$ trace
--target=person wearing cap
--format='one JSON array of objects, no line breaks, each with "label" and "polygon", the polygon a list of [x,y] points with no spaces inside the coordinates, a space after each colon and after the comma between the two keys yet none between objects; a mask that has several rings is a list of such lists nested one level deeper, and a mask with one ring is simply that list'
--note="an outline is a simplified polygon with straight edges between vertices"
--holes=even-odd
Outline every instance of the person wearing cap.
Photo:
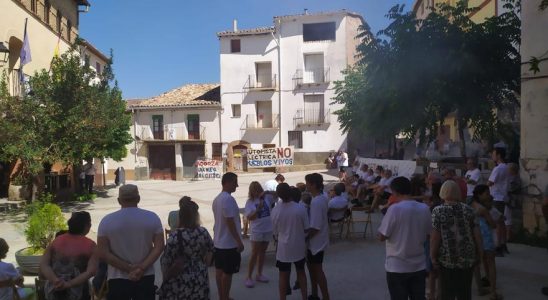
[{"label": "person wearing cap", "polygon": [[88,212],[82,211],[73,213],[71,217],[68,221],[68,232],[60,235],[47,247],[40,263],[40,271],[47,280],[45,287],[45,292],[48,299],[90,299],[89,289],[87,282],[95,273],[98,262],[95,242],[85,236],[90,232],[91,224],[91,218]]},{"label": "person wearing cap", "polygon": [[160,256],[164,247],[164,237],[162,224],[160,218],[153,212],[146,210],[137,207],[140,200],[138,187],[130,184],[119,187],[119,195],[118,199],[121,209],[104,217],[99,224],[98,233],[98,249],[101,258],[108,263],[108,300],[129,299],[155,299],[155,288],[154,284],[155,278],[153,264]]}]

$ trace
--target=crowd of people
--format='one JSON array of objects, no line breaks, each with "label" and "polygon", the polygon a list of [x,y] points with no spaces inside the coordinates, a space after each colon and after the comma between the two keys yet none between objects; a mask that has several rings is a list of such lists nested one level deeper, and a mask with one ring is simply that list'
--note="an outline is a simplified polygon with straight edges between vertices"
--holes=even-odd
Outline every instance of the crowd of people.
[{"label": "crowd of people", "polygon": [[[238,175],[228,172],[221,177],[222,190],[211,204],[214,217],[213,237],[201,224],[198,204],[186,195],[179,200],[179,209],[169,214],[168,223],[171,229],[166,243],[161,219],[153,212],[139,208],[140,194],[137,186],[130,184],[120,186],[118,199],[121,209],[104,217],[99,224],[97,244],[86,237],[91,227],[91,218],[88,212],[74,212],[68,222],[68,231],[60,233],[46,250],[40,265],[41,274],[46,281],[45,289],[46,299],[90,299],[90,295],[107,286],[106,299],[153,299],[158,295],[160,299],[210,299],[208,267],[214,266],[217,291],[220,300],[229,300],[233,274],[240,272],[241,254],[244,249],[242,223],[249,225],[249,237],[252,249],[243,286],[250,288],[271,281],[264,273],[265,255],[269,243],[275,242],[279,298],[283,299],[298,289],[303,300],[330,299],[327,276],[322,266],[329,242],[329,224],[343,221],[350,216],[352,206],[363,206],[372,212],[378,209],[384,214],[378,230],[378,238],[386,244],[386,278],[391,299],[471,299],[474,284],[479,295],[489,294],[491,299],[502,299],[497,289],[496,264],[495,257],[509,254],[506,242],[510,236],[512,203],[520,185],[516,165],[504,163],[505,149],[496,147],[491,156],[497,165],[484,184],[477,163],[472,159],[467,161],[468,172],[461,178],[454,169],[431,171],[425,176],[415,174],[410,178],[393,176],[391,171],[378,166],[373,170],[366,164],[355,163],[351,168],[344,168],[340,182],[325,186],[323,176],[317,172],[306,175],[303,182],[290,187],[281,173],[263,185],[256,181],[251,182],[245,207],[241,210],[232,194],[238,187]],[[6,279],[11,286],[21,286],[22,278],[11,265],[0,261],[0,296],[17,293],[24,299],[26,290],[7,288]],[[160,258],[162,284],[156,288],[153,264]],[[0,238],[0,259],[4,258],[9,248],[6,242]],[[296,269],[296,280],[291,288],[291,265]],[[94,276],[92,291],[86,282]]]}]

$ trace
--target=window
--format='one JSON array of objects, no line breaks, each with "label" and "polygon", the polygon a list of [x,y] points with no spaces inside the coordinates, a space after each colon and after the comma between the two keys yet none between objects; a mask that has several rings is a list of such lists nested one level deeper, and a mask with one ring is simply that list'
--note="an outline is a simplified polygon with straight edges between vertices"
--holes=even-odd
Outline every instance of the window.
[{"label": "window", "polygon": [[241,52],[241,40],[239,39],[232,39],[231,42],[231,53],[237,53]]},{"label": "window", "polygon": [[152,116],[153,126],[153,138],[156,139],[163,140],[164,138],[164,133],[163,126],[164,128],[163,121],[163,115],[154,115]]},{"label": "window", "polygon": [[58,33],[61,33],[62,27],[62,15],[60,11],[58,10],[57,9],[57,13],[56,28]]},{"label": "window", "polygon": [[96,62],[96,71],[99,76],[101,73],[101,64],[98,62]]},{"label": "window", "polygon": [[87,54],[85,54],[84,57],[84,65],[89,66],[90,64],[90,56]]},{"label": "window", "polygon": [[238,118],[241,117],[241,105],[239,104],[232,104],[232,117]]},{"label": "window", "polygon": [[50,20],[49,15],[50,17],[50,13],[51,5],[49,0],[45,0],[44,5],[44,21],[49,27]]},{"label": "window", "polygon": [[72,32],[72,24],[70,20],[67,20],[67,38],[69,41],[69,42],[73,41],[71,40]]},{"label": "window", "polygon": [[259,88],[265,88],[274,87],[272,75],[272,67],[270,62],[260,62],[262,63],[257,63],[255,64],[256,74],[256,87]]},{"label": "window", "polygon": [[31,11],[35,13],[37,12],[37,0],[31,0]]},{"label": "window", "polygon": [[289,146],[293,146],[297,149],[302,149],[303,145],[302,138],[302,131],[288,131],[288,144]]},{"label": "window", "polygon": [[322,83],[326,82],[325,78],[324,65],[324,54],[304,54],[304,66],[303,83]]},{"label": "window", "polygon": [[319,23],[303,24],[303,41],[307,42],[310,41],[321,41],[330,40],[335,41],[336,37],[336,22],[327,22],[325,23]]},{"label": "window", "polygon": [[199,140],[200,138],[200,121],[199,114],[190,114],[188,115],[187,116],[187,122],[188,138],[194,140]]},{"label": "window", "polygon": [[324,95],[304,95],[304,124],[324,124]]}]

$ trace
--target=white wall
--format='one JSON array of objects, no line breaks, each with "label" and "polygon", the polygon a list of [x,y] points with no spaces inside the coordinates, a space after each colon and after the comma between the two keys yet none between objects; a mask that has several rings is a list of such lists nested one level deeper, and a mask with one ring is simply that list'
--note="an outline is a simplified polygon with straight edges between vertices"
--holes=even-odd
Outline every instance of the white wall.
[{"label": "white wall", "polygon": [[[521,157],[520,161],[521,177],[525,186],[529,186],[525,191],[533,196],[542,193],[548,184],[548,61],[545,60],[539,64],[540,72],[535,74],[529,70],[529,64],[522,64],[521,73],[522,78],[521,93]],[[546,28],[548,28],[548,9],[544,11],[539,11],[538,6],[539,1],[522,1],[522,9],[521,13],[522,23],[522,36],[521,53],[522,61],[528,61],[531,57],[546,58],[548,49],[548,40],[546,36]],[[524,214],[523,218],[525,227],[532,231],[538,226],[545,227],[540,206],[542,199],[526,196],[524,200],[523,209]]]}]

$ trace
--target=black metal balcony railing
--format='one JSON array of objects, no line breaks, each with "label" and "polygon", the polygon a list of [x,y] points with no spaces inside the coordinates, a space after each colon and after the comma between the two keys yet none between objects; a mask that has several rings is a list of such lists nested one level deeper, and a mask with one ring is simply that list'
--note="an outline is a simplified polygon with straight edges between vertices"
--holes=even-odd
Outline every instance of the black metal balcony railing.
[{"label": "black metal balcony railing", "polygon": [[274,129],[279,128],[279,114],[267,114],[258,116],[254,114],[247,114],[243,124],[242,129]]},{"label": "black metal balcony railing", "polygon": [[297,110],[297,111],[294,117],[294,123],[295,127],[299,127],[304,125],[308,125],[312,126],[313,125],[318,126],[326,124],[330,124],[330,109],[325,110],[321,109],[319,110],[309,109],[304,110]]},{"label": "black metal balcony railing", "polygon": [[260,76],[253,75],[249,75],[246,83],[244,87],[244,89],[253,90],[275,90],[277,86],[277,75],[258,75]]},{"label": "black metal balcony railing", "polygon": [[297,87],[302,85],[309,84],[322,84],[330,82],[330,68],[327,67],[323,68],[301,69],[297,69],[293,79]]},{"label": "black metal balcony railing", "polygon": [[206,127],[201,125],[199,126],[199,130],[195,131],[188,131],[187,127],[179,126],[174,126],[164,125],[161,131],[154,132],[150,126],[141,126],[141,130],[138,136],[141,140],[149,141],[158,140],[206,140]]}]

